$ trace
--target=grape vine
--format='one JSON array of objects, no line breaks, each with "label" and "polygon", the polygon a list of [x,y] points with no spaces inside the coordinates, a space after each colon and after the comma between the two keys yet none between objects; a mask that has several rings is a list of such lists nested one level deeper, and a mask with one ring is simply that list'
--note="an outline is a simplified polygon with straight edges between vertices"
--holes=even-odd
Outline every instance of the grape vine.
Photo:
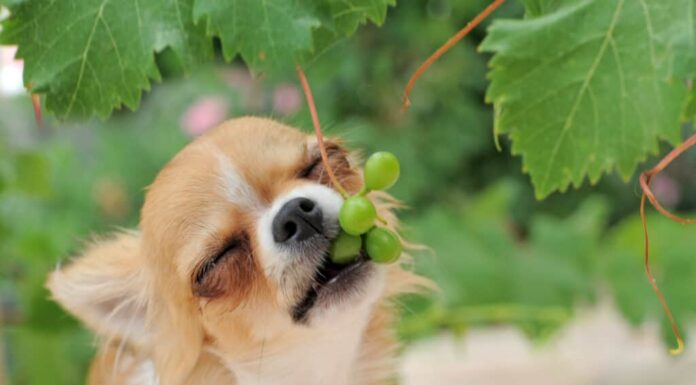
[{"label": "grape vine", "polygon": [[657,296],[669,321],[677,343],[677,347],[670,350],[672,354],[677,355],[682,353],[684,349],[684,342],[677,324],[664,296],[658,286],[656,280],[651,272],[649,260],[650,258],[649,238],[647,222],[645,211],[646,198],[662,215],[680,224],[692,224],[696,223],[696,219],[688,219],[682,218],[673,214],[663,207],[650,189],[650,185],[652,178],[663,170],[678,157],[688,149],[696,144],[696,135],[693,135],[665,156],[657,165],[650,169],[641,173],[640,178],[640,184],[643,192],[640,204],[640,213],[644,234],[644,267],[645,273],[650,284]]}]

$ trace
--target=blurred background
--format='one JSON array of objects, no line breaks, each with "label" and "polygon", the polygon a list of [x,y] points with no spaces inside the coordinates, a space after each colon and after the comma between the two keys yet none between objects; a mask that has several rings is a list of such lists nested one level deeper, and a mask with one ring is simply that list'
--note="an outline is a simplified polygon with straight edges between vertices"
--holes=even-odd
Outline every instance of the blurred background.
[{"label": "blurred background", "polygon": [[[674,344],[669,327],[642,271],[643,234],[638,214],[640,190],[636,179],[626,181],[615,175],[605,176],[597,186],[586,186],[537,202],[519,158],[510,157],[507,138],[501,138],[502,151],[495,150],[491,106],[484,103],[487,56],[475,51],[486,30],[481,27],[431,68],[415,87],[410,112],[400,113],[400,96],[407,79],[419,63],[485,6],[486,1],[411,0],[398,3],[382,28],[365,26],[351,39],[337,43],[306,68],[326,134],[343,136],[353,148],[369,153],[380,149],[395,152],[402,162],[402,177],[392,193],[410,207],[400,212],[407,238],[433,248],[416,254],[416,269],[436,281],[442,290],[429,296],[401,298],[402,318],[397,330],[404,346],[400,374],[402,384],[512,384],[683,385],[696,383],[696,350],[688,343],[696,312],[696,228],[679,225],[648,211],[654,272],[687,337],[687,353],[677,358],[668,357],[667,347]],[[310,131],[312,126],[294,72],[255,78],[239,63],[209,65],[183,77],[175,56],[168,50],[156,56],[165,80],[145,96],[138,111],[119,110],[109,121],[58,122],[46,115],[46,126],[39,128],[21,81],[22,63],[14,60],[14,48],[0,46],[0,384],[31,385],[82,385],[94,344],[93,337],[52,302],[43,286],[47,272],[74,254],[94,235],[137,226],[144,189],[167,160],[188,142],[225,119],[245,115],[269,116]],[[696,213],[696,154],[688,152],[654,181],[654,190],[665,206],[685,214]],[[512,1],[493,17],[518,17],[522,10]],[[645,168],[657,162],[657,155],[640,167]],[[693,127],[684,126],[684,135],[693,133]]]}]

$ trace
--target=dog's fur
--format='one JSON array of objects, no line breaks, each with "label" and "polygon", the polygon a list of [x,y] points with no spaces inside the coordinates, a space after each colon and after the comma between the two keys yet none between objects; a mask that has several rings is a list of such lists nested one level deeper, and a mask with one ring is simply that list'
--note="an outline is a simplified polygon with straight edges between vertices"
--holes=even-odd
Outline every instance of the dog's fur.
[{"label": "dog's fur", "polygon": [[[302,318],[293,317],[293,308],[310,288],[331,240],[338,232],[337,213],[343,198],[331,188],[319,158],[315,138],[273,121],[259,118],[240,118],[225,123],[188,145],[162,170],[147,192],[139,231],[123,232],[94,242],[78,259],[50,274],[48,286],[55,300],[97,333],[103,341],[89,373],[89,385],[317,384],[381,384],[393,382],[395,345],[390,330],[394,312],[389,301],[394,296],[427,285],[426,281],[396,265],[380,266],[369,263],[338,289],[321,291],[313,308]],[[305,197],[316,200],[324,212],[325,239],[305,250],[289,250],[275,245],[269,225],[281,205],[294,197]],[[327,141],[331,163],[343,185],[352,193],[361,189],[361,177],[348,153],[339,143]],[[372,196],[382,217],[395,227],[394,202],[385,195]]]}]

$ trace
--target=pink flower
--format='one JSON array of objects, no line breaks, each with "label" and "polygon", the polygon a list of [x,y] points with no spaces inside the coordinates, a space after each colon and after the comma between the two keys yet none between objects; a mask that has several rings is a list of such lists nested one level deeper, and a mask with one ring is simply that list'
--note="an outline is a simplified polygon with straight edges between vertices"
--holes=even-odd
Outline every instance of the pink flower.
[{"label": "pink flower", "polygon": [[197,137],[224,121],[227,116],[229,106],[225,100],[219,97],[206,97],[198,100],[184,112],[181,121],[181,125],[184,132],[191,137]]},{"label": "pink flower", "polygon": [[233,89],[238,92],[242,99],[246,111],[253,113],[263,110],[266,102],[260,79],[253,77],[249,71],[243,67],[233,66],[233,67],[222,70],[220,74],[221,78]]},{"label": "pink flower", "polygon": [[675,180],[668,176],[663,174],[658,174],[652,179],[651,189],[660,202],[666,207],[674,208],[680,201],[681,199],[681,193],[679,184]]},{"label": "pink flower", "polygon": [[273,92],[273,109],[283,115],[290,115],[295,113],[301,108],[302,97],[297,87],[289,83],[285,83],[277,86]]}]

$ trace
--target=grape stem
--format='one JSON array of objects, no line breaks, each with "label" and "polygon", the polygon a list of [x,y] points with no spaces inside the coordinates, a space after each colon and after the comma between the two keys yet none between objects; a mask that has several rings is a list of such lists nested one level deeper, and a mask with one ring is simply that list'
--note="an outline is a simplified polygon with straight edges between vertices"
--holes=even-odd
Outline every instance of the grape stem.
[{"label": "grape stem", "polygon": [[304,92],[314,127],[316,137],[319,148],[322,161],[331,182],[345,199],[348,195],[346,191],[335,176],[328,159],[328,155],[325,147],[324,140],[312,92],[303,69],[299,65],[296,65],[296,70],[302,87]]},{"label": "grape stem", "polygon": [[666,155],[656,166],[640,174],[639,182],[643,192],[640,205],[640,213],[644,234],[644,267],[645,273],[652,288],[655,292],[668,319],[677,343],[677,347],[669,350],[672,355],[678,355],[683,352],[685,345],[678,326],[664,296],[659,288],[650,268],[649,259],[649,239],[645,207],[646,199],[650,202],[655,209],[668,218],[676,222],[683,224],[691,224],[696,223],[696,218],[682,218],[670,212],[662,206],[653,193],[650,188],[650,184],[653,177],[662,171],[678,157],[688,149],[696,144],[696,135],[693,135]]},{"label": "grape stem", "polygon": [[407,111],[411,104],[409,96],[414,85],[418,79],[429,67],[463,38],[484,20],[494,11],[503,4],[505,0],[495,0],[490,4],[464,27],[448,40],[429,57],[423,62],[410,78],[404,90],[402,101],[402,111]]}]

